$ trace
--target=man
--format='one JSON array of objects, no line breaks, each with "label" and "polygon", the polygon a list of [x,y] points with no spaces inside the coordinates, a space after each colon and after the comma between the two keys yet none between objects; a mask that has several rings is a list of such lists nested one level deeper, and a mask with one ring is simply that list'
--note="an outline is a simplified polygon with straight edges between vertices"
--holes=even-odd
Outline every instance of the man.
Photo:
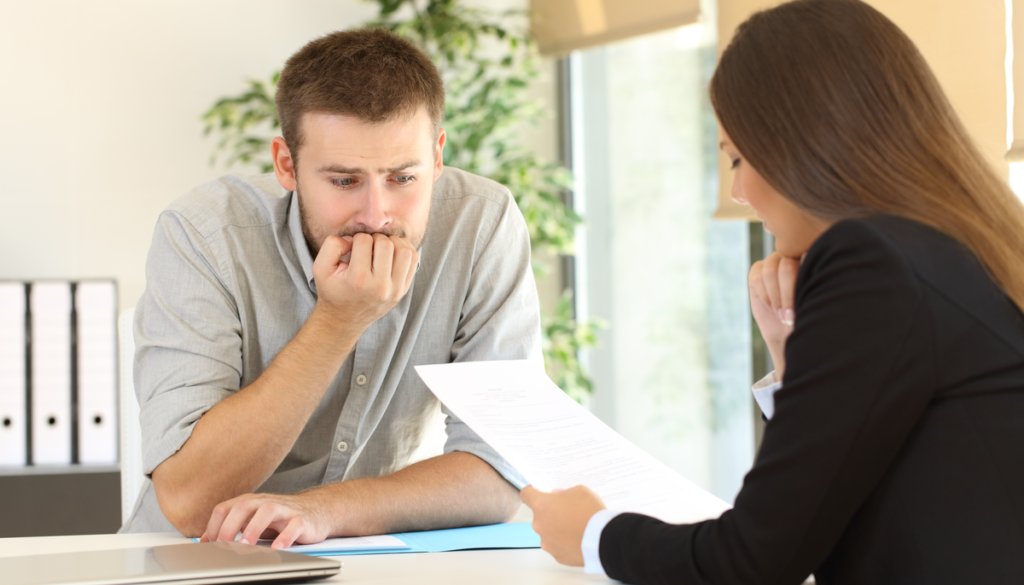
[{"label": "man", "polygon": [[147,262],[147,288],[135,312],[135,383],[141,406],[144,468],[151,475],[123,532],[174,530],[214,540],[233,540],[240,530],[246,542],[277,533],[276,546],[316,542],[324,538],[500,522],[516,511],[522,478],[463,423],[447,412],[445,454],[413,463],[439,405],[412,369],[417,364],[539,357],[539,317],[526,225],[508,190],[486,179],[442,166],[444,91],[437,69],[421,51],[394,34],[378,29],[335,33],[310,43],[289,59],[281,75],[276,99],[283,137],[273,139],[274,174],[246,179],[229,176],[202,186],[175,202],[160,216]]}]

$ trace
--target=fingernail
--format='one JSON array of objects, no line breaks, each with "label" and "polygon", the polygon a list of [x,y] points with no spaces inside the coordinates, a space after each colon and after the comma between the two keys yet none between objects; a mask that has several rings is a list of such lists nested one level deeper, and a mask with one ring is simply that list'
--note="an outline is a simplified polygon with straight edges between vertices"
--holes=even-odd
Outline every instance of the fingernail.
[{"label": "fingernail", "polygon": [[794,324],[795,316],[793,309],[785,309],[783,321],[786,325],[792,326]]},{"label": "fingernail", "polygon": [[238,541],[242,544],[251,544],[248,540],[247,538],[243,537]]},{"label": "fingernail", "polygon": [[785,322],[785,318],[784,313],[782,309],[778,309],[777,311],[776,309],[776,314],[780,321]]}]

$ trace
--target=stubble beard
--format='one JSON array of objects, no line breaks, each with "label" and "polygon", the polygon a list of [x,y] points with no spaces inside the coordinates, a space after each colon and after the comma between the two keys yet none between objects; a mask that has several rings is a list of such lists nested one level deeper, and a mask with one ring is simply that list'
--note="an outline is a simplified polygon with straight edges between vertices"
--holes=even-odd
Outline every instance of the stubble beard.
[{"label": "stubble beard", "polygon": [[[296,178],[296,185],[295,196],[299,198],[300,224],[304,239],[311,256],[315,260],[323,243],[329,235],[335,235],[339,237],[352,236],[358,233],[378,233],[388,236],[395,236],[409,239],[414,248],[419,251],[428,231],[432,214],[432,204],[430,208],[426,224],[421,234],[413,234],[411,239],[404,229],[387,229],[374,232],[369,232],[352,227],[345,227],[340,232],[332,233],[310,216],[308,209],[302,205],[302,199],[300,193],[300,187]],[[433,183],[429,195],[432,203],[433,191]]]}]

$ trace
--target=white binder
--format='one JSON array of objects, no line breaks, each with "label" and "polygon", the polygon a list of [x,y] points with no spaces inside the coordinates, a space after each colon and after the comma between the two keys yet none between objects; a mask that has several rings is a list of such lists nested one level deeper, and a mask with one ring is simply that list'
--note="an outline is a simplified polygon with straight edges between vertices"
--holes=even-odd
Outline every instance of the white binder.
[{"label": "white binder", "polygon": [[27,397],[26,334],[26,320],[25,284],[21,282],[0,282],[0,466],[24,466],[27,462]]},{"label": "white binder", "polygon": [[116,290],[114,281],[85,281],[77,284],[75,295],[77,334],[78,462],[84,464],[112,464],[117,462],[117,414],[116,357],[117,353],[116,330]]},{"label": "white binder", "polygon": [[71,287],[69,282],[33,282],[30,289],[31,353],[32,462],[36,465],[59,464],[71,464]]}]

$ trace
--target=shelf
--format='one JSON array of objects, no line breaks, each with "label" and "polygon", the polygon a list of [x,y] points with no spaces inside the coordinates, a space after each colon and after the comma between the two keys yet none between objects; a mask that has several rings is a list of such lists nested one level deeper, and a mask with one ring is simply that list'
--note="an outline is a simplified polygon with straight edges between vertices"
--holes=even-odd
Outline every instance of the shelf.
[{"label": "shelf", "polygon": [[72,464],[74,465],[46,465],[24,466],[0,466],[0,476],[56,475],[75,474],[86,474],[119,472],[120,468],[119,464],[94,465]]}]

